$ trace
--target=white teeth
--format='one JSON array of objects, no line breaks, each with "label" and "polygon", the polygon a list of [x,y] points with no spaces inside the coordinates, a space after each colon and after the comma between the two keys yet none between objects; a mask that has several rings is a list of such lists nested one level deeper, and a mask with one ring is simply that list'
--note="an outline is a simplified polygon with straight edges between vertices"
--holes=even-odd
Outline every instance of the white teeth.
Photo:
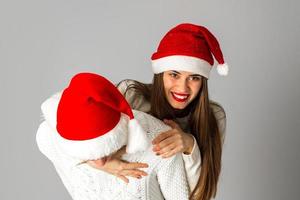
[{"label": "white teeth", "polygon": [[175,94],[174,92],[173,95],[177,98],[181,99],[185,99],[189,96],[185,95],[183,96]]}]

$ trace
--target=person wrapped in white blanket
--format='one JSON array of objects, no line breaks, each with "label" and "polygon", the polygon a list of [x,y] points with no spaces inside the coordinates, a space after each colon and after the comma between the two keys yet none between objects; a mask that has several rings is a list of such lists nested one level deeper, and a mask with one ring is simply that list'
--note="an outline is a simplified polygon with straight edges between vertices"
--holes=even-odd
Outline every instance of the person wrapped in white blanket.
[{"label": "person wrapped in white blanket", "polygon": [[[45,101],[41,107],[45,119],[38,128],[36,139],[40,151],[51,161],[69,193],[74,200],[112,200],[116,199],[129,200],[158,200],[162,199],[173,200],[189,200],[189,190],[183,160],[181,154],[165,159],[155,155],[151,149],[150,141],[159,133],[171,129],[161,121],[143,112],[132,110],[126,100],[114,85],[105,78],[99,75],[90,73],[81,73],[74,76],[69,85],[64,91],[53,96]],[[127,184],[115,176],[92,167],[85,162],[92,160],[103,159],[125,147],[127,152],[121,158],[129,162],[139,162],[148,163],[149,167],[144,170],[148,175],[139,179],[131,178]]]}]

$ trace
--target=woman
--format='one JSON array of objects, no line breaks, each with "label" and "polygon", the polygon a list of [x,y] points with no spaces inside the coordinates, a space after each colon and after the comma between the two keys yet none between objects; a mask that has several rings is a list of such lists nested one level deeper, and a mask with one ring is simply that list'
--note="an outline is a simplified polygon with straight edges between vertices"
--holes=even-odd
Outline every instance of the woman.
[{"label": "woman", "polygon": [[[170,157],[178,153],[182,153],[184,160],[191,193],[191,199],[209,200],[216,195],[218,181],[221,169],[221,165],[222,145],[224,136],[226,119],[225,113],[222,107],[218,104],[209,100],[208,91],[208,82],[209,74],[214,62],[212,54],[219,63],[217,70],[220,75],[227,75],[228,71],[228,66],[224,62],[223,56],[217,40],[205,27],[192,24],[180,24],[169,31],[162,39],[157,50],[152,56],[152,68],[155,73],[152,84],[145,84],[135,81],[129,80],[125,80],[119,83],[118,88],[122,92],[133,109],[144,111],[162,120],[167,124],[171,126],[172,130],[161,133],[152,141],[153,147],[153,151],[159,156],[166,158]],[[104,167],[99,165],[98,168],[111,173],[116,166]],[[125,166],[114,175],[122,174],[127,168]],[[110,166],[109,162],[104,164]]]}]

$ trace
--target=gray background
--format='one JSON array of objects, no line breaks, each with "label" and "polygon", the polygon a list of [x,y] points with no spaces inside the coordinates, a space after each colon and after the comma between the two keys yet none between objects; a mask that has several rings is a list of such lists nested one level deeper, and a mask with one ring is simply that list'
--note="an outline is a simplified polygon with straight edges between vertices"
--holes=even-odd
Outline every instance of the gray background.
[{"label": "gray background", "polygon": [[216,70],[212,70],[210,82],[210,97],[221,103],[227,112],[228,122],[226,139],[224,148],[223,167],[217,199],[233,200],[248,199],[268,200],[299,199],[300,161],[299,138],[300,110],[300,80],[300,45],[299,40],[300,32],[299,1],[285,0],[228,0],[224,1],[202,0],[181,1],[177,0],[151,1],[103,1],[99,0],[81,1],[30,0],[24,1],[0,0],[0,107],[1,111],[0,118],[1,131],[0,148],[0,200],[35,199],[70,199],[50,162],[38,151],[35,141],[35,133],[41,120],[40,105],[50,95],[64,88],[75,73],[85,71],[100,73],[114,82],[127,78],[136,79],[145,82],[150,82],[152,78],[150,63],[150,57],[162,36],[173,26],[182,22],[190,22],[205,25],[219,38],[226,60],[231,67],[230,75],[225,78],[217,75]]}]

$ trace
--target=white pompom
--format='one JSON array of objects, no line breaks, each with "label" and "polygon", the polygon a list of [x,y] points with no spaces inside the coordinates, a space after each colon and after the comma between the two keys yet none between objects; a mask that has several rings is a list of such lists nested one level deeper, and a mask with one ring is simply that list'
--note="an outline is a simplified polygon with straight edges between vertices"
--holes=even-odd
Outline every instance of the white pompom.
[{"label": "white pompom", "polygon": [[130,154],[135,153],[141,151],[145,151],[150,145],[150,143],[145,131],[143,129],[140,125],[136,119],[133,119],[129,121],[128,130],[129,128],[128,137],[128,141],[126,149],[126,152]]},{"label": "white pompom", "polygon": [[222,76],[227,76],[228,74],[229,68],[227,64],[228,63],[223,63],[225,64],[219,64],[217,67],[217,72]]}]

